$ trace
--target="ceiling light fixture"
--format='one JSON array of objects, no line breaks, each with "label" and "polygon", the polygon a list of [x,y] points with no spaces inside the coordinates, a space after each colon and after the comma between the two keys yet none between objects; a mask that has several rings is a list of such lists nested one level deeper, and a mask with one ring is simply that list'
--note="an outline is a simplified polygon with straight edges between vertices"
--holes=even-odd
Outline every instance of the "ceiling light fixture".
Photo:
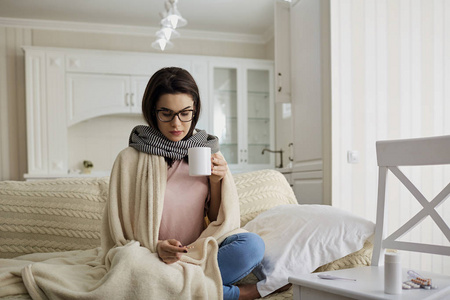
[{"label": "ceiling light fixture", "polygon": [[167,15],[161,21],[162,26],[170,25],[174,28],[182,27],[186,25],[187,25],[187,21],[182,17],[177,8],[177,4],[178,0],[169,0],[165,1],[170,5],[166,6],[167,11]]},{"label": "ceiling light fixture", "polygon": [[165,40],[169,40],[172,38],[176,38],[180,36],[180,34],[174,28],[170,27],[162,26],[160,30],[156,33],[157,36],[162,35],[167,39]]},{"label": "ceiling light fixture", "polygon": [[163,36],[161,36],[157,38],[157,40],[152,43],[152,47],[159,50],[163,51],[167,49],[171,49],[173,47],[173,43],[169,40],[168,40]]},{"label": "ceiling light fixture", "polygon": [[172,38],[176,38],[181,35],[174,29],[185,26],[188,22],[182,17],[177,8],[177,4],[178,0],[165,0],[165,7],[166,11],[160,14],[162,19],[160,23],[162,28],[156,33],[157,38],[155,42],[152,43],[152,47],[162,51],[166,49],[170,49],[174,44],[169,40]]}]

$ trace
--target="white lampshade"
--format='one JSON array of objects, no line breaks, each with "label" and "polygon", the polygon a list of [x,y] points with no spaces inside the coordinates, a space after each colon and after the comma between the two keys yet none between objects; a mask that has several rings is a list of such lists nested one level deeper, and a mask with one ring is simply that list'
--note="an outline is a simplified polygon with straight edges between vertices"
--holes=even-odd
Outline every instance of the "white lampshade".
[{"label": "white lampshade", "polygon": [[175,29],[176,28],[185,26],[187,23],[186,19],[183,18],[179,12],[176,4],[177,0],[170,0],[169,2],[170,6],[169,11],[168,9],[167,14],[161,21],[162,26],[167,27],[171,27]]},{"label": "white lampshade", "polygon": [[158,37],[156,41],[152,43],[152,47],[159,50],[163,51],[167,49],[171,49],[173,47],[173,43],[172,43],[168,40],[167,40],[163,37]]},{"label": "white lampshade", "polygon": [[175,30],[178,27],[184,26],[188,23],[181,15],[177,9],[177,4],[178,0],[166,0],[165,5],[166,11],[160,13],[161,18],[161,28],[156,34],[157,38],[155,42],[152,43],[152,47],[159,50],[163,51],[169,49],[173,47],[173,45],[170,41],[171,38],[176,38],[181,35]]},{"label": "white lampshade", "polygon": [[158,37],[159,36],[164,36],[166,40],[170,40],[172,38],[176,38],[180,36],[180,35],[174,28],[166,26],[164,26],[156,33]]}]

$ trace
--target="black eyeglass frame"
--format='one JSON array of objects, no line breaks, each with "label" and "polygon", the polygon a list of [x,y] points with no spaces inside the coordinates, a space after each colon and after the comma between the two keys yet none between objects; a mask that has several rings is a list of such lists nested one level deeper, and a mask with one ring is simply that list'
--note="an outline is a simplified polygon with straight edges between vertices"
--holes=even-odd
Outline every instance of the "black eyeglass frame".
[{"label": "black eyeglass frame", "polygon": [[[176,113],[175,114],[172,110],[172,114],[173,114],[171,119],[166,121],[165,120],[161,120],[160,115],[159,117],[159,112],[168,112],[171,110],[162,109],[158,109],[160,110],[156,110],[156,115],[159,121],[164,122],[170,122],[177,116],[181,123],[182,122],[189,122],[193,120],[195,115],[195,111],[194,109],[186,110],[182,110]],[[186,121],[181,120],[179,114],[185,112],[190,112],[188,111],[192,112],[192,116],[190,120]]]}]

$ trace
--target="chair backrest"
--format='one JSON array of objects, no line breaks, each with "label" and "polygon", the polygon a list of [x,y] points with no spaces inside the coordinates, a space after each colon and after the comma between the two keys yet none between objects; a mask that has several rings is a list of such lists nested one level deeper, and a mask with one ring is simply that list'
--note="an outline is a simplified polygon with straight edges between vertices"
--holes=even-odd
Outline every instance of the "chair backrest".
[{"label": "chair backrest", "polygon": [[[378,141],[376,145],[377,157],[379,169],[378,192],[376,227],[372,260],[372,265],[377,266],[383,264],[384,260],[384,249],[394,249],[408,251],[446,255],[450,256],[450,246],[428,244],[399,241],[397,240],[412,229],[429,215],[442,232],[446,238],[450,241],[450,231],[449,227],[435,209],[445,201],[450,195],[450,183],[430,201],[425,198],[419,190],[404,174],[398,167],[401,166],[417,166],[440,165],[450,164],[450,136],[440,136],[436,137],[398,140],[384,141]],[[385,235],[386,228],[386,182],[388,171],[392,172],[399,180],[411,193],[415,197],[422,207],[422,209],[403,225],[388,236]]]}]

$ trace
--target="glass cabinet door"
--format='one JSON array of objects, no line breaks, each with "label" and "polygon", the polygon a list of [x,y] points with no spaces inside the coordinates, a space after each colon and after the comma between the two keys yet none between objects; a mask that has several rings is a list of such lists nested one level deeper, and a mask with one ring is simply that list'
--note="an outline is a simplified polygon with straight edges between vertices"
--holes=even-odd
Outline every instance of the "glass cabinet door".
[{"label": "glass cabinet door", "polygon": [[220,146],[220,150],[229,164],[238,164],[238,132],[237,89],[237,68],[228,68],[214,67],[213,72],[214,83],[213,100],[214,105],[213,110],[213,133],[219,138]]},{"label": "glass cabinet door", "polygon": [[271,131],[270,112],[271,114],[270,87],[270,75],[268,70],[255,70],[249,69],[247,72],[247,124],[248,164],[270,164],[271,160],[271,153],[267,152],[263,155],[261,151],[265,148],[270,148],[271,139],[270,135]]}]

